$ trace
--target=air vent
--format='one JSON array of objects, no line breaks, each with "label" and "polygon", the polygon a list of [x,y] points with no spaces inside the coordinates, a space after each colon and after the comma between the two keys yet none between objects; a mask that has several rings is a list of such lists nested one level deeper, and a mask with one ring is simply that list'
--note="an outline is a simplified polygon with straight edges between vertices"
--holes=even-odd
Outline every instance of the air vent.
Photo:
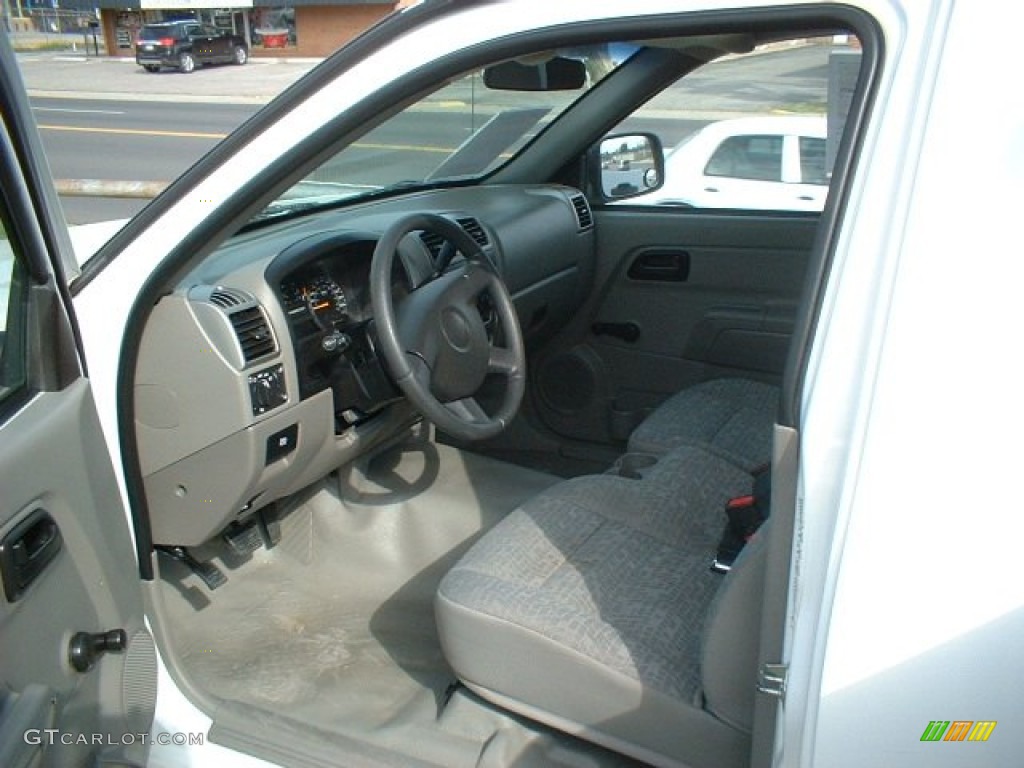
[{"label": "air vent", "polygon": [[[477,219],[470,217],[464,217],[456,220],[462,229],[479,245],[483,248],[489,247],[490,243],[487,234]],[[420,231],[420,238],[435,259],[438,257],[445,241],[443,237],[432,231]]]},{"label": "air vent", "polygon": [[439,235],[433,232],[423,231],[419,233],[421,240],[430,252],[435,261],[439,255],[444,243],[444,239]]},{"label": "air vent", "polygon": [[462,229],[470,235],[476,243],[482,247],[487,247],[489,244],[489,238],[477,219],[468,217],[457,220]]},{"label": "air vent", "polygon": [[210,294],[208,300],[212,304],[224,309],[228,309],[251,302],[252,299],[246,295],[229,289],[219,287],[214,289]]},{"label": "air vent", "polygon": [[583,195],[576,195],[571,198],[571,203],[575,211],[580,231],[593,227],[593,216],[587,201]]},{"label": "air vent", "polygon": [[229,315],[229,319],[240,343],[244,360],[247,364],[274,353],[276,349],[276,345],[267,321],[260,307],[255,306],[237,311]]}]

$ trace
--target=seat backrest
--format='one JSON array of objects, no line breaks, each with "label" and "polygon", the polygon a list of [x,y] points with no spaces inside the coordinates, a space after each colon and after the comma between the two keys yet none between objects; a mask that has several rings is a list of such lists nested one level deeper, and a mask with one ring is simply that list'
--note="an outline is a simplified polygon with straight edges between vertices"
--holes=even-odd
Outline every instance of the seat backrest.
[{"label": "seat backrest", "polygon": [[704,628],[701,667],[702,685],[706,708],[718,718],[748,733],[752,732],[758,661],[767,540],[771,522],[770,517],[744,548],[727,574],[708,612]]}]

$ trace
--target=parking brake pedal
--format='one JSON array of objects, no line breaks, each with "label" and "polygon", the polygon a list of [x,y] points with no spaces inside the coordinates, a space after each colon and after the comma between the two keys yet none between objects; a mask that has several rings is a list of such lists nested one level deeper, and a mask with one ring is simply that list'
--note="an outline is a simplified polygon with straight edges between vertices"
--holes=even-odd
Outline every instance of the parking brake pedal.
[{"label": "parking brake pedal", "polygon": [[157,546],[157,551],[189,568],[190,571],[200,578],[207,587],[212,591],[224,584],[227,580],[227,576],[215,565],[211,562],[201,562],[191,555],[184,546]]}]

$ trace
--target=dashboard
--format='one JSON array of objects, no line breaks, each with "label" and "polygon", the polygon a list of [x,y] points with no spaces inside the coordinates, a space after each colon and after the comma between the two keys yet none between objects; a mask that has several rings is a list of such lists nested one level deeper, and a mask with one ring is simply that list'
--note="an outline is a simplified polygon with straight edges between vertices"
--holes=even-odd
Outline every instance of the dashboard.
[{"label": "dashboard", "polygon": [[[155,544],[197,546],[275,501],[290,495],[405,431],[420,418],[392,380],[377,349],[369,279],[374,250],[388,227],[409,213],[430,212],[450,218],[474,239],[499,273],[511,294],[527,346],[556,331],[571,317],[589,290],[595,255],[593,223],[585,198],[577,190],[554,185],[507,186],[435,190],[269,224],[229,239],[155,306],[143,334],[136,373],[136,434]],[[391,288],[394,305],[433,278],[444,241],[431,232],[412,232],[399,242],[392,265]]]}]

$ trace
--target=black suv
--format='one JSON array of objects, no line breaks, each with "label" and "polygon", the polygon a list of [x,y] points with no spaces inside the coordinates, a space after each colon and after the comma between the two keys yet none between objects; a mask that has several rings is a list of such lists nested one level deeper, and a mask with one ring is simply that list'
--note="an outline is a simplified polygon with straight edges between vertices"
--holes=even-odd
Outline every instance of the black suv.
[{"label": "black suv", "polygon": [[191,73],[198,65],[216,63],[245,64],[248,59],[248,47],[242,37],[216,29],[193,20],[144,25],[140,31],[136,43],[136,62],[150,72],[158,72],[163,66],[174,67],[185,73]]}]

